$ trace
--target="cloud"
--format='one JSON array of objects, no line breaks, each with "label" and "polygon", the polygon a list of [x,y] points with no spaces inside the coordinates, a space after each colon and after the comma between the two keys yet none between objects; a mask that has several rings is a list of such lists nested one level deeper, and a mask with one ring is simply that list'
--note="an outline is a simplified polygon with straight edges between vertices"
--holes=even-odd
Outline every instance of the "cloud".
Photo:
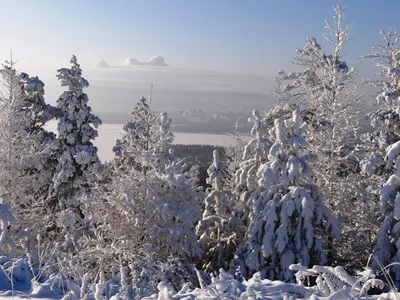
[{"label": "cloud", "polygon": [[169,65],[167,65],[163,56],[155,56],[151,57],[147,60],[141,60],[137,58],[131,57],[127,58],[121,63],[123,64],[111,65],[104,60],[99,61],[94,64],[94,67],[99,68],[130,68],[136,66],[143,66],[164,67],[169,67]]},{"label": "cloud", "polygon": [[134,66],[151,66],[164,67],[168,67],[168,66],[165,61],[164,57],[160,56],[154,56],[146,60],[140,60],[136,58],[132,57],[128,58],[124,61],[124,66],[129,66],[127,67]]},{"label": "cloud", "polygon": [[95,67],[100,68],[109,68],[110,66],[106,61],[102,60],[98,61],[95,65]]}]

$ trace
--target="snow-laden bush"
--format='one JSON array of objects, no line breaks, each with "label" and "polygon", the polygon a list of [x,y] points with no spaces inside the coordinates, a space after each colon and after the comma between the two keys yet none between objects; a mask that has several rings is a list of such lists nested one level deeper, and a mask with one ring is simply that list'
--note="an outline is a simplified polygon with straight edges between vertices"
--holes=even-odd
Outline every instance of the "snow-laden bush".
[{"label": "snow-laden bush", "polygon": [[315,286],[312,287],[316,293],[322,296],[327,297],[335,294],[342,295],[343,298],[350,299],[357,299],[364,294],[375,288],[382,290],[385,286],[385,283],[377,277],[371,268],[365,268],[363,272],[358,272],[356,276],[351,276],[342,266],[333,267],[316,265],[311,268],[306,268],[300,264],[290,265],[290,269],[296,272],[296,281],[299,286],[311,286],[311,282],[315,282]]},{"label": "snow-laden bush", "polygon": [[161,282],[157,287],[159,292],[149,297],[143,298],[143,300],[160,299],[164,300],[171,299],[308,299],[313,293],[313,289],[293,284],[277,281],[273,281],[266,279],[262,280],[259,273],[254,274],[254,276],[247,281],[239,282],[230,274],[221,269],[218,276],[212,276],[211,280],[211,284],[207,285],[203,284],[200,288],[192,288],[188,285],[185,285],[176,293],[167,282]]}]

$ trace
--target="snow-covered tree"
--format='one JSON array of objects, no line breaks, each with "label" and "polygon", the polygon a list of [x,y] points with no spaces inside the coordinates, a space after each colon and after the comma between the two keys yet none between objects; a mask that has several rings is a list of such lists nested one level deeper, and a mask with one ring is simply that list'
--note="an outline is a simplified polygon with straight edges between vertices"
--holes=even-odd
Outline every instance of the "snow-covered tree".
[{"label": "snow-covered tree", "polygon": [[205,187],[201,186],[200,179],[200,167],[197,163],[190,167],[190,168],[188,172],[189,180],[189,182],[193,191],[198,190],[196,191],[203,192]]},{"label": "snow-covered tree", "polygon": [[340,233],[338,220],[331,213],[324,203],[318,187],[312,180],[312,171],[307,162],[315,158],[315,154],[307,153],[302,150],[308,146],[303,136],[308,124],[302,122],[300,114],[296,109],[291,119],[284,120],[276,119],[271,138],[274,142],[270,149],[267,163],[261,165],[258,170],[259,186],[251,195],[248,203],[250,210],[248,231],[247,231],[245,247],[241,247],[235,263],[240,265],[243,275],[248,276],[260,270],[265,278],[291,281],[295,277],[289,268],[291,264],[300,263],[306,266],[314,264],[323,264],[328,261],[324,250],[322,238],[323,234],[330,234],[338,238]]},{"label": "snow-covered tree", "polygon": [[304,117],[309,124],[309,130],[312,137],[308,146],[320,157],[314,165],[314,169],[318,176],[319,183],[323,186],[323,193],[328,204],[333,207],[344,206],[339,197],[345,187],[343,181],[339,179],[347,176],[346,168],[351,169],[357,166],[351,155],[355,145],[355,134],[358,124],[358,117],[352,112],[357,110],[355,106],[360,100],[360,96],[355,93],[354,86],[355,70],[342,60],[343,45],[349,40],[351,27],[343,25],[344,13],[344,6],[335,6],[336,17],[334,28],[326,20],[326,27],[328,31],[325,37],[332,50],[332,54],[327,54],[328,51],[323,51],[320,45],[315,38],[308,38],[305,47],[297,50],[297,55],[294,60],[295,64],[303,67],[301,71],[288,74],[281,70],[279,74],[279,80],[290,82],[285,85],[281,84],[280,96],[282,101],[297,104],[304,113]]},{"label": "snow-covered tree", "polygon": [[[252,139],[242,147],[243,151],[241,157],[235,162],[228,166],[235,169],[233,184],[234,196],[236,200],[232,209],[241,219],[244,225],[248,227],[248,217],[249,211],[247,203],[251,194],[258,186],[258,180],[257,173],[260,166],[268,161],[268,155],[271,144],[272,144],[269,137],[269,131],[274,125],[274,120],[277,118],[291,116],[294,106],[292,105],[285,104],[283,105],[277,105],[263,115],[257,110],[252,111],[252,117],[248,120],[254,123],[251,131]],[[244,235],[238,238],[239,243],[244,240]],[[228,185],[231,189],[232,184]]]},{"label": "snow-covered tree", "polygon": [[156,143],[160,140],[156,139],[158,131],[159,133],[158,127],[159,119],[156,112],[150,108],[146,98],[142,97],[141,98],[133,109],[132,112],[132,120],[126,122],[123,127],[124,132],[121,138],[117,140],[113,150],[116,156],[116,163],[125,168],[132,167],[144,173],[148,170],[150,164],[149,160],[151,156],[156,149]]},{"label": "snow-covered tree", "polygon": [[[55,134],[46,130],[44,126],[47,122],[55,116],[54,108],[46,103],[44,97],[44,83],[37,77],[31,77],[25,73],[20,74],[22,86],[23,101],[21,105],[19,114],[23,118],[24,122],[23,130],[20,134],[24,137],[24,142],[27,152],[22,160],[23,168],[21,176],[27,180],[25,190],[25,200],[16,214],[20,220],[19,225],[28,227],[36,234],[42,230],[47,223],[47,219],[51,211],[49,203],[47,203],[49,190],[52,185],[52,178],[54,174],[54,170],[57,163],[57,159],[53,152],[52,148],[55,143]],[[37,222],[39,217],[44,222]],[[33,210],[36,213],[32,214]]]},{"label": "snow-covered tree", "polygon": [[[118,188],[116,194],[124,193],[125,206],[132,208],[132,213],[135,217],[136,231],[142,235],[140,247],[152,247],[156,259],[165,259],[170,255],[176,255],[181,258],[199,256],[199,249],[193,229],[199,217],[199,209],[201,193],[197,190],[195,169],[190,169],[186,166],[185,159],[179,159],[174,156],[174,152],[171,148],[174,137],[170,129],[171,121],[166,113],[159,114],[148,105],[146,98],[142,97],[132,111],[132,120],[125,123],[123,137],[118,140],[113,150],[116,154],[114,182],[119,184],[123,191]],[[119,206],[123,202],[115,204]],[[124,205],[120,208],[125,209]]]},{"label": "snow-covered tree", "polygon": [[208,176],[207,183],[212,186],[204,200],[205,205],[202,218],[198,223],[196,227],[196,233],[199,237],[199,242],[204,253],[202,259],[202,267],[206,272],[217,271],[221,268],[227,269],[235,251],[238,238],[242,236],[243,227],[240,220],[235,214],[233,210],[234,206],[234,198],[231,191],[223,189],[223,171],[226,166],[220,160],[218,151],[214,149],[213,156],[213,162],[207,170]]},{"label": "snow-covered tree", "polygon": [[247,212],[243,210],[250,194],[257,186],[257,171],[260,165],[266,161],[269,148],[271,144],[267,136],[268,134],[268,128],[266,127],[258,110],[254,110],[252,113],[252,117],[250,120],[254,122],[251,132],[252,138],[246,145],[244,148],[242,159],[235,174],[235,192],[236,196],[239,200],[239,206],[242,205],[242,214],[243,212],[246,218]]},{"label": "snow-covered tree", "polygon": [[369,152],[363,162],[363,170],[370,178],[372,192],[379,195],[382,184],[387,180],[388,176],[385,171],[385,164],[384,157],[386,154],[386,148],[400,139],[400,130],[399,126],[400,118],[399,112],[400,102],[398,98],[400,94],[400,78],[399,73],[400,63],[398,57],[396,60],[396,55],[399,56],[400,50],[400,34],[394,29],[390,29],[386,31],[382,30],[380,32],[385,42],[385,45],[373,45],[374,52],[364,55],[365,58],[371,59],[380,70],[377,78],[368,80],[369,84],[380,89],[377,98],[377,109],[370,114],[371,120],[371,124],[375,130],[367,132],[363,135],[365,151]]},{"label": "snow-covered tree", "polygon": [[[400,140],[387,148],[386,163],[386,169],[391,170],[394,168],[393,174],[389,178],[383,186],[380,199],[380,211],[382,215],[383,223],[377,234],[377,243],[375,249],[372,265],[375,270],[378,271],[392,263],[398,263],[400,259],[400,230],[399,232],[400,224]],[[394,280],[398,289],[400,286],[400,269],[398,265],[395,265],[391,268],[394,272]]]},{"label": "snow-covered tree", "polygon": [[156,132],[155,138],[152,158],[154,161],[154,166],[157,171],[162,172],[168,171],[171,172],[176,171],[181,172],[185,165],[185,160],[183,159],[176,160],[174,156],[174,152],[171,147],[174,139],[174,136],[170,129],[172,121],[166,113],[161,113],[158,120],[158,129]]},{"label": "snow-covered tree", "polygon": [[139,124],[143,114],[138,114],[139,120],[133,119],[129,124],[138,124],[126,128],[131,128],[117,144],[123,156],[117,158],[115,163],[110,164],[111,180],[102,187],[104,191],[102,199],[97,202],[93,220],[96,224],[96,250],[99,246],[103,252],[101,259],[103,265],[110,265],[113,260],[118,259],[129,263],[132,259],[139,260],[150,260],[154,262],[169,263],[171,258],[175,259],[177,263],[189,267],[201,253],[194,230],[196,224],[200,217],[200,200],[202,193],[197,188],[192,177],[193,173],[186,164],[184,159],[176,158],[171,147],[173,135],[169,130],[171,122],[166,113],[158,114],[151,112],[153,116],[159,116],[151,123],[146,123],[150,129],[146,134],[140,133],[136,134],[133,130],[146,127]]},{"label": "snow-covered tree", "polygon": [[[379,89],[373,108],[376,108],[368,116],[373,129],[362,135],[362,151],[365,156],[362,162],[362,172],[367,179],[368,184],[367,188],[368,194],[372,197],[369,221],[362,226],[366,229],[384,226],[377,221],[383,221],[373,216],[379,213],[378,204],[382,194],[382,188],[388,180],[391,174],[391,168],[387,168],[385,157],[389,146],[397,142],[400,138],[400,130],[399,126],[400,118],[399,109],[400,105],[400,34],[393,28],[386,31],[381,29],[380,33],[384,41],[383,45],[372,45],[373,52],[364,55],[364,57],[372,60],[379,69],[379,73],[367,80],[368,84]],[[378,239],[378,245],[384,242],[381,235]],[[370,238],[375,239],[374,233]],[[389,258],[386,258],[383,263],[387,262]]]},{"label": "snow-covered tree", "polygon": [[[394,168],[394,172],[387,180],[381,189],[380,204],[380,211],[382,215],[383,223],[377,234],[377,243],[374,256],[373,267],[378,270],[390,263],[399,261],[398,251],[400,242],[397,240],[400,236],[398,229],[400,217],[399,195],[400,187],[400,162],[399,157],[400,151],[399,132],[397,131],[398,123],[395,119],[399,117],[400,89],[400,50],[398,46],[399,37],[396,31],[381,32],[387,42],[387,48],[375,46],[383,52],[379,53],[370,54],[370,56],[377,58],[381,67],[385,69],[386,80],[382,80],[382,92],[378,95],[378,100],[384,103],[385,107],[376,114],[376,119],[380,114],[385,121],[385,124],[381,125],[375,133],[375,135],[379,140],[379,146],[370,158],[368,163],[370,174],[380,176],[381,180],[385,177],[386,173],[390,171]],[[386,152],[384,171],[379,173],[379,166],[382,165],[381,149],[387,145]],[[397,288],[400,284],[400,272],[398,267],[394,267],[395,271],[395,277]],[[389,145],[387,144],[397,137],[397,141]]]},{"label": "snow-covered tree", "polygon": [[[357,261],[363,266],[367,258],[365,254],[361,256],[364,261],[360,261],[360,255],[353,255],[358,247],[359,239],[372,240],[363,234],[370,234],[371,226],[365,227],[373,216],[371,213],[370,196],[366,189],[369,185],[368,178],[361,173],[361,161],[364,155],[359,151],[360,139],[359,121],[363,114],[358,114],[362,99],[357,90],[355,69],[343,60],[343,49],[351,34],[351,26],[344,26],[344,7],[338,5],[334,7],[336,15],[334,25],[326,21],[327,34],[324,35],[326,43],[326,49],[314,38],[308,38],[305,47],[298,50],[293,62],[301,68],[298,72],[288,73],[281,71],[278,76],[278,94],[280,101],[294,103],[302,112],[303,118],[309,125],[308,148],[319,156],[317,161],[311,163],[315,174],[315,181],[320,187],[327,205],[338,217],[342,224],[343,236],[349,235],[348,242],[331,245],[333,255],[342,251],[349,251],[341,257],[349,257],[348,262],[339,262],[345,264]],[[355,216],[352,211],[356,209],[361,212]]]},{"label": "snow-covered tree", "polygon": [[25,130],[26,121],[21,110],[24,103],[24,98],[22,83],[18,73],[15,69],[13,60],[4,64],[1,70],[1,84],[0,107],[0,185],[2,190],[8,194],[8,200],[11,207],[17,207],[23,196],[22,192],[26,185],[25,181],[19,178],[23,169],[23,164],[21,160],[25,158],[28,150],[25,144],[25,140],[27,136]]},{"label": "snow-covered tree", "polygon": [[45,93],[44,88],[45,84],[36,76],[31,78],[27,73],[22,73],[19,75],[23,85],[22,88],[22,92],[24,96],[22,105],[21,105],[20,109],[25,116],[27,122],[30,127],[25,129],[32,135],[36,138],[38,137],[51,139],[55,134],[44,130],[43,125],[55,116],[54,108],[50,105],[45,103],[44,95]]},{"label": "snow-covered tree", "polygon": [[224,157],[226,160],[226,167],[224,171],[224,176],[223,187],[227,189],[231,189],[233,190],[237,187],[235,175],[239,168],[242,161],[242,157],[244,152],[244,149],[247,144],[247,142],[243,139],[242,135],[239,130],[239,122],[237,121],[235,125],[235,131],[230,137],[235,141],[233,145],[228,145],[224,146]]},{"label": "snow-covered tree", "polygon": [[25,73],[19,73],[15,70],[14,61],[6,62],[1,71],[1,78],[2,88],[0,105],[1,111],[0,150],[1,154],[0,167],[0,184],[3,190],[7,192],[7,200],[15,215],[20,221],[14,227],[22,239],[35,239],[36,235],[48,224],[47,219],[51,214],[51,209],[46,203],[48,192],[52,184],[52,178],[56,161],[48,147],[53,143],[55,135],[44,130],[44,124],[53,117],[53,110],[51,106],[46,104],[44,100],[44,83],[37,77],[30,77]]},{"label": "snow-covered tree", "polygon": [[97,174],[100,172],[101,164],[97,152],[97,148],[93,145],[93,141],[98,135],[96,128],[101,124],[101,120],[91,112],[91,108],[88,103],[89,99],[83,89],[89,86],[88,82],[82,75],[82,71],[75,56],[72,56],[71,63],[71,68],[59,68],[57,77],[61,81],[61,85],[69,88],[57,99],[58,121],[58,132],[56,148],[58,161],[53,179],[53,185],[50,195],[54,211],[59,213],[57,214],[59,225],[67,230],[72,235],[77,231],[86,227],[85,221],[84,206],[87,204],[81,201],[87,196],[92,194],[96,181]]},{"label": "snow-covered tree", "polygon": [[[190,184],[191,177],[183,167],[177,168],[177,164],[169,162],[163,170],[158,171],[155,169],[147,176],[148,186],[146,197],[152,203],[154,217],[157,222],[154,222],[148,230],[153,233],[154,236],[158,236],[157,241],[153,240],[152,245],[157,248],[160,253],[168,253],[186,260],[193,261],[193,259],[200,256],[200,250],[197,241],[197,237],[194,231],[197,222],[200,218],[199,206],[201,193],[197,190],[193,190]],[[175,161],[179,163],[179,160]]]}]

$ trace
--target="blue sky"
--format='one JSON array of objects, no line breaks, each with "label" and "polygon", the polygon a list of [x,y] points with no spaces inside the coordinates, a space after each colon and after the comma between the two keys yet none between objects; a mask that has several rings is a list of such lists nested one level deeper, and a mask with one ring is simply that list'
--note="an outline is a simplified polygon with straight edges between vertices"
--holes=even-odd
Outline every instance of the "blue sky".
[{"label": "blue sky", "polygon": [[[201,69],[210,69],[239,72],[273,74],[281,68],[287,68],[296,48],[302,47],[306,36],[322,38],[324,19],[332,20],[333,12],[332,7],[338,1],[322,0],[240,0],[137,0],[113,1],[91,0],[70,0],[44,1],[0,0],[3,13],[0,21],[0,29],[2,38],[0,59],[5,60],[11,47],[21,67],[41,67],[54,69],[66,63],[73,52],[77,55],[83,66],[92,66],[97,60],[105,60],[111,63],[119,63],[129,56],[145,59],[155,55],[162,55],[168,64],[178,68]],[[349,59],[353,60],[360,54],[369,50],[368,45],[379,41],[378,29],[400,26],[398,14],[400,10],[400,0],[367,1],[363,0],[349,0],[341,2],[347,6],[346,22],[353,24],[354,37],[347,47]]]},{"label": "blue sky", "polygon": [[[63,90],[56,78],[56,70],[61,67],[68,67],[71,55],[76,54],[90,85],[88,92],[94,112],[103,113],[123,113],[129,116],[129,111],[141,95],[148,95],[150,83],[154,81],[154,94],[161,106],[167,111],[187,107],[222,109],[263,109],[271,104],[271,94],[275,74],[282,69],[289,71],[294,70],[290,62],[295,54],[295,49],[303,47],[307,35],[322,40],[325,19],[331,21],[334,14],[332,7],[338,2],[328,0],[124,0],[0,0],[2,15],[0,19],[0,62],[9,59],[9,48],[18,62],[17,68],[32,75],[38,75],[46,84],[46,100],[53,104]],[[381,42],[378,32],[380,28],[400,27],[400,0],[341,0],[347,7],[345,22],[353,24],[353,39],[345,47],[347,63],[359,65],[361,76],[373,67],[368,61],[357,59],[361,54],[370,51],[370,44]],[[155,55],[163,56],[170,68],[159,69],[135,67],[128,69],[101,69],[93,67],[97,61],[103,60],[112,65],[118,65],[130,57],[146,60]],[[217,72],[201,72],[197,70],[216,70]]]}]

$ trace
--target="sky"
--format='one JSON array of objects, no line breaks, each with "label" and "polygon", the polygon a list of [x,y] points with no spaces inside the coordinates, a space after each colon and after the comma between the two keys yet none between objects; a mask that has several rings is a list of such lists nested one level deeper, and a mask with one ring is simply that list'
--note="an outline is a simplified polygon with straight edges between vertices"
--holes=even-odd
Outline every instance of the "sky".
[{"label": "sky", "polygon": [[[149,87],[152,80],[159,82],[155,86],[160,95],[166,89],[174,89],[177,93],[190,90],[246,93],[268,95],[272,87],[275,74],[281,69],[290,70],[292,66],[290,61],[295,54],[295,49],[303,47],[306,36],[322,39],[325,19],[332,20],[334,13],[332,7],[338,1],[324,0],[167,0],[37,0],[33,1],[11,0],[0,0],[3,13],[0,19],[0,31],[2,39],[0,50],[0,60],[8,59],[11,48],[19,69],[41,77],[47,85],[51,103],[59,92],[55,75],[58,68],[68,66],[71,55],[75,54],[92,86],[92,92],[103,96],[95,105],[102,103],[102,109],[107,109],[107,96],[129,102]],[[370,66],[357,58],[362,54],[369,51],[369,45],[380,42],[378,31],[382,28],[396,27],[400,29],[400,0],[367,1],[363,0],[341,0],[347,6],[345,23],[353,25],[353,38],[345,48],[347,52],[346,60],[358,65],[365,71]],[[105,66],[129,66],[131,74],[125,70],[106,70],[94,67],[101,60]],[[160,60],[169,66],[167,72],[145,64],[157,64]],[[158,59],[148,60],[158,55]],[[121,82],[127,83],[121,87]]]}]

